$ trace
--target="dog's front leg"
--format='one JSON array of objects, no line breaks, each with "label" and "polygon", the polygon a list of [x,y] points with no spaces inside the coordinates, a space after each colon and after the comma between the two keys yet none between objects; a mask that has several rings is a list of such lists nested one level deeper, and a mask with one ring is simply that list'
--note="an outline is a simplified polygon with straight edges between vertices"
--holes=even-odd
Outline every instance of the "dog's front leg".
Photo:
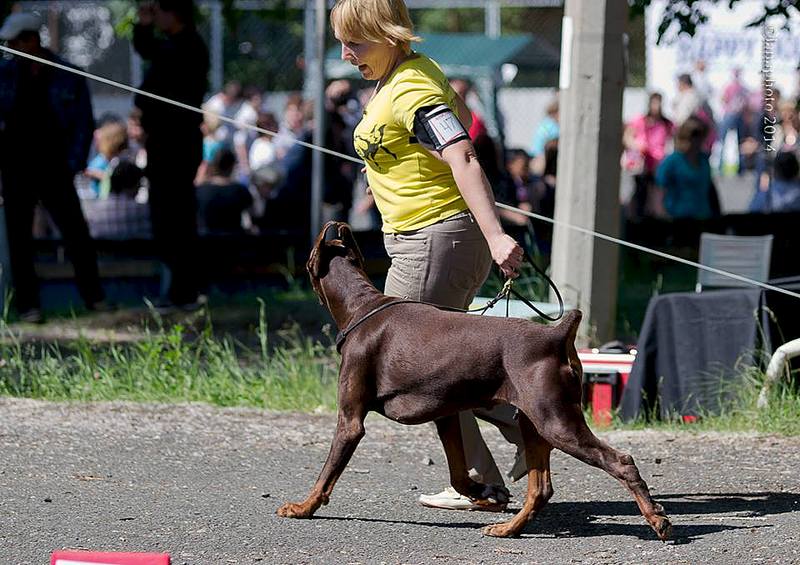
[{"label": "dog's front leg", "polygon": [[440,418],[435,421],[439,437],[442,442],[448,463],[451,484],[456,491],[472,500],[477,504],[484,502],[488,505],[495,503],[485,499],[486,485],[475,482],[469,476],[466,464],[459,415],[455,414],[447,417]]},{"label": "dog's front leg", "polygon": [[282,517],[301,518],[310,518],[321,505],[327,504],[334,486],[353,454],[365,432],[364,425],[369,399],[361,372],[357,370],[347,363],[343,361],[340,371],[338,392],[339,410],[336,430],[329,454],[324,466],[309,496],[301,503],[286,503],[278,509],[277,514]]},{"label": "dog's front leg", "polygon": [[340,410],[336,431],[327,460],[313,488],[306,500],[301,503],[286,503],[278,509],[277,514],[282,517],[299,518],[310,518],[320,506],[328,503],[330,495],[336,482],[349,461],[364,433],[363,416],[359,417],[345,416]]}]

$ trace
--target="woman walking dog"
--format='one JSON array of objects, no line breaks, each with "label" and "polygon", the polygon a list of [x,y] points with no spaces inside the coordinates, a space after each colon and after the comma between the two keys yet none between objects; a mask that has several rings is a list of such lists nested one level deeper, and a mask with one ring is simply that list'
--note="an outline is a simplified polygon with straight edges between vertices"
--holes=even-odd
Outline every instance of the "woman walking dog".
[{"label": "woman walking dog", "polygon": [[[470,111],[454,91],[439,66],[423,54],[412,50],[411,43],[418,41],[404,0],[338,0],[331,13],[332,28],[342,47],[342,59],[356,66],[365,80],[376,81],[375,89],[353,134],[356,150],[366,163],[367,179],[383,222],[384,242],[391,261],[384,294],[466,309],[485,280],[493,260],[508,277],[516,276],[524,251],[502,228],[495,211],[491,188],[479,164],[467,131],[471,123]],[[460,418],[466,463],[473,479],[491,486],[485,496],[498,504],[479,507],[450,487],[435,495],[421,495],[422,505],[448,509],[504,509],[509,498],[502,476],[480,434],[475,415],[496,425],[507,439],[518,446],[517,461],[510,475],[515,479],[526,474],[521,434],[513,417],[514,409],[507,405],[488,410],[461,413]]]}]

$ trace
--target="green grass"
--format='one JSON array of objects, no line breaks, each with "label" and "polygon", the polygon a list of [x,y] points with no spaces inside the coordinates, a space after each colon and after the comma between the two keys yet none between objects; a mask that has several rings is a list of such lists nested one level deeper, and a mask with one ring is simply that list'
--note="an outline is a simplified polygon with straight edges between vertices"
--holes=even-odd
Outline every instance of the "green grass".
[{"label": "green grass", "polygon": [[[701,412],[696,422],[684,423],[679,415],[664,419],[656,419],[653,414],[644,416],[636,421],[629,423],[622,422],[618,413],[614,415],[612,425],[613,429],[649,429],[696,432],[715,431],[772,433],[783,435],[800,435],[800,391],[797,386],[789,383],[784,378],[770,391],[768,408],[761,409],[757,408],[757,401],[765,376],[763,372],[753,367],[741,368],[740,378],[735,380],[735,389],[719,391],[724,398],[720,403],[721,408],[717,413]],[[793,382],[798,383],[797,375],[793,374]],[[587,419],[591,418],[591,414],[587,414]]]},{"label": "green grass", "polygon": [[[20,342],[10,327],[0,321],[0,395],[60,401],[109,401],[118,400],[165,403],[200,402],[221,406],[241,406],[296,411],[335,410],[339,357],[327,326],[311,336],[297,325],[276,331],[269,331],[265,303],[260,301],[258,321],[246,342],[226,335],[216,335],[208,315],[204,326],[198,329],[178,324],[167,325],[157,316],[152,328],[143,328],[143,339],[123,344],[101,344],[82,339],[64,344]],[[664,420],[644,418],[632,423],[623,423],[616,415],[612,424],[613,429],[654,429],[696,432],[709,431],[750,431],[800,436],[800,390],[783,380],[772,392],[767,410],[757,409],[756,402],[764,376],[759,370],[743,365],[733,388],[720,391],[721,410],[717,414],[703,413],[696,423],[685,424],[677,417]],[[291,308],[300,309],[301,301]]]},{"label": "green grass", "polygon": [[334,347],[305,336],[296,328],[269,333],[265,320],[263,303],[257,331],[258,347],[251,348],[228,337],[216,337],[209,321],[201,331],[193,334],[188,328],[178,324],[167,327],[159,323],[155,329],[145,329],[145,338],[133,343],[97,345],[82,339],[68,345],[21,343],[4,325],[5,343],[0,346],[0,395],[62,401],[97,401],[120,400],[148,402],[203,402],[221,406],[247,406],[279,410],[335,410],[338,357]]}]

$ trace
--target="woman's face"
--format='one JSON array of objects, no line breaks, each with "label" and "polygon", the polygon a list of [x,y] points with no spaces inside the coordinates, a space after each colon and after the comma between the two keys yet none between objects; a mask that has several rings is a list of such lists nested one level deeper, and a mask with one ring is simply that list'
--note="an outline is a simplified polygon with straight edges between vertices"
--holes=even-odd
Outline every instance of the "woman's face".
[{"label": "woman's face", "polygon": [[660,116],[662,109],[662,101],[660,97],[652,97],[649,102],[649,115],[655,117]]},{"label": "woman's face", "polygon": [[384,78],[390,71],[397,58],[398,47],[385,43],[376,43],[365,40],[343,40],[335,33],[336,39],[340,42],[342,49],[341,58],[357,67],[363,78],[367,80],[378,80]]}]

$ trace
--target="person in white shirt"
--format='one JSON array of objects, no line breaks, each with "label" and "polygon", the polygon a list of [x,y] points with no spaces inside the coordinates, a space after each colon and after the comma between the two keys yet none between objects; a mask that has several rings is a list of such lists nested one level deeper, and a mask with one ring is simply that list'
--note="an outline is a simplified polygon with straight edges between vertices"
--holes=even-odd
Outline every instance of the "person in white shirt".
[{"label": "person in white shirt", "polygon": [[[253,142],[250,148],[248,158],[251,172],[255,172],[262,167],[272,165],[278,160],[277,153],[277,149],[272,135],[259,133],[257,138]],[[278,131],[278,124],[275,117],[272,113],[260,112],[258,116],[257,125],[258,128],[272,132]]]}]

